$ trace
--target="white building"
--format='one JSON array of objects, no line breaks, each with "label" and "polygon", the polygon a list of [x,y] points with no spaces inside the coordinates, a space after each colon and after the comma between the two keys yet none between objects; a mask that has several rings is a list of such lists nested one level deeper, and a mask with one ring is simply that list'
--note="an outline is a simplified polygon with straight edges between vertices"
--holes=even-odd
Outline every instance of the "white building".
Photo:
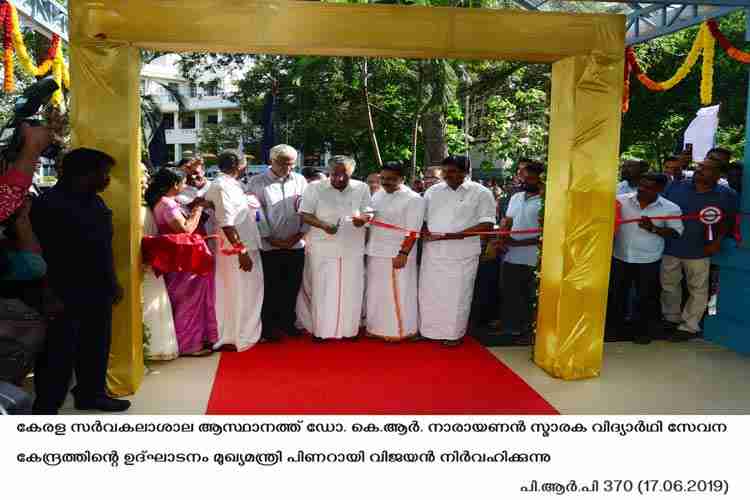
[{"label": "white building", "polygon": [[[236,91],[236,81],[239,76],[232,74],[216,74],[208,75],[202,80],[206,82],[218,79],[219,83],[204,89],[197,85],[193,85],[181,75],[178,65],[179,55],[169,53],[144,66],[141,72],[141,94],[154,96],[166,120],[166,141],[169,146],[171,159],[179,161],[185,151],[200,152],[199,130],[207,125],[222,123],[239,125],[243,120],[238,104],[230,101],[228,97]],[[178,115],[178,104],[168,91],[158,83],[176,88],[185,97],[186,111]]]}]

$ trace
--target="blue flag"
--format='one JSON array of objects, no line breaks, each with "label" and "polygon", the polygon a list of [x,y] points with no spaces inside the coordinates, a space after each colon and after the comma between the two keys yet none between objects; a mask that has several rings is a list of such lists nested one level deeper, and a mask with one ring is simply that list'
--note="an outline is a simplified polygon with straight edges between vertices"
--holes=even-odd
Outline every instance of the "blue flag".
[{"label": "blue flag", "polygon": [[262,117],[263,137],[261,151],[261,159],[263,163],[267,165],[270,164],[270,149],[274,146],[276,142],[274,126],[274,118],[276,103],[276,97],[273,92],[268,92],[265,99],[264,107]]}]

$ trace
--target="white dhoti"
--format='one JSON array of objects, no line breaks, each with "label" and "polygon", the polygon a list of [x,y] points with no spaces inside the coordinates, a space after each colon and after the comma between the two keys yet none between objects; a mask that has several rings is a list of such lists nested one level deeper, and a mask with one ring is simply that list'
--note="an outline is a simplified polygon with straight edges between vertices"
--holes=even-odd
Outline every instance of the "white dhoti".
[{"label": "white dhoti", "polygon": [[163,277],[157,277],[150,266],[147,266],[144,271],[142,287],[143,307],[143,324],[148,330],[148,348],[146,354],[146,359],[163,361],[176,359],[179,355],[171,303],[167,291],[165,282]]},{"label": "white dhoti", "polygon": [[312,265],[312,332],[316,337],[328,339],[354,337],[358,335],[360,326],[364,288],[363,277],[363,260],[361,254],[355,254],[351,256],[339,257],[316,255],[314,250],[310,254]]},{"label": "white dhoti", "polygon": [[418,292],[418,271],[416,259],[416,251],[409,258],[405,267],[401,269],[393,269],[393,258],[375,257],[369,255],[367,267],[367,330],[368,334],[392,340],[398,340],[416,335],[419,327]]},{"label": "white dhoti", "polygon": [[306,252],[304,265],[302,285],[298,293],[296,304],[296,314],[297,320],[295,326],[299,329],[309,332],[313,332],[312,319],[312,263],[309,253]]},{"label": "white dhoti", "polygon": [[479,256],[451,259],[431,257],[428,243],[425,247],[421,267],[419,292],[420,332],[425,338],[437,340],[459,340],[464,336],[467,330],[479,260]]},{"label": "white dhoti", "polygon": [[219,339],[214,348],[226,345],[233,345],[239,351],[247,350],[259,341],[262,327],[261,320],[261,312],[264,296],[264,288],[263,271],[260,254],[257,250],[248,252],[253,264],[252,272],[245,272],[240,269],[237,255],[225,255],[221,252],[216,252],[216,312],[218,327]]}]

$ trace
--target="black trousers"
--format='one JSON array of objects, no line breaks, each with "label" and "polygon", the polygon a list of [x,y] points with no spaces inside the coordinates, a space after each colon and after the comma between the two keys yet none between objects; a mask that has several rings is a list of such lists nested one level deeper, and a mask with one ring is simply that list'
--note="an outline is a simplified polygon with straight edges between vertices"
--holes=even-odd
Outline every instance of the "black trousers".
[{"label": "black trousers", "polygon": [[35,411],[41,413],[58,410],[65,400],[74,370],[76,377],[76,386],[73,391],[75,398],[83,401],[106,395],[105,384],[112,333],[112,304],[100,304],[84,306],[70,306],[66,305],[65,313],[49,325],[44,349],[37,358],[34,375],[36,398],[34,405]]},{"label": "black trousers", "polygon": [[660,261],[644,264],[627,263],[613,258],[607,313],[607,323],[610,328],[621,329],[625,322],[630,288],[634,287],[638,296],[639,312],[635,331],[640,335],[653,336],[661,315],[660,308]]},{"label": "black trousers", "polygon": [[473,326],[481,327],[499,318],[498,304],[499,286],[500,267],[498,259],[484,260],[480,259],[477,275],[475,282],[474,294],[471,317]]},{"label": "black trousers", "polygon": [[517,331],[523,334],[530,334],[533,321],[532,316],[536,299],[536,267],[519,264],[504,262],[502,269],[502,323],[505,331]]},{"label": "black trousers", "polygon": [[277,250],[261,252],[264,277],[264,300],[261,315],[263,327],[263,336],[272,336],[275,330],[279,329],[287,332],[293,332],[295,327],[296,315],[295,311],[297,295],[302,284],[303,272],[305,258],[303,249],[295,249],[293,250]]}]

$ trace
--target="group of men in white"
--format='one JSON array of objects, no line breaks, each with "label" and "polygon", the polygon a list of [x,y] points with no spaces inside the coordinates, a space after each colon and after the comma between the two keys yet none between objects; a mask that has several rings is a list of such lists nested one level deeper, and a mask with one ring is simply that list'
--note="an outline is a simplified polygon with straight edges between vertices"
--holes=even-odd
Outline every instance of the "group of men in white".
[{"label": "group of men in white", "polygon": [[[275,315],[219,323],[220,344],[234,344],[239,350],[262,339],[275,340],[280,329],[293,336],[305,329],[317,340],[356,338],[359,334],[364,310],[366,334],[390,341],[421,337],[453,345],[459,344],[467,330],[475,280],[481,251],[480,238],[474,233],[491,230],[496,222],[496,202],[490,190],[468,178],[469,166],[467,157],[447,157],[443,162],[443,180],[421,196],[404,184],[405,173],[401,162],[385,163],[380,173],[381,189],[372,195],[368,185],[352,178],[356,165],[351,157],[335,156],[328,162],[328,176],[308,183],[304,176],[293,171],[298,151],[284,144],[271,149],[269,171],[252,177],[244,188],[250,212],[243,223],[255,223],[255,230],[238,232],[239,242],[228,238],[227,244],[245,249],[238,257],[217,254],[217,306],[223,279],[220,274],[230,273],[249,283],[230,287],[231,302],[259,317],[261,308],[257,301],[270,301]],[[298,251],[303,254],[304,272],[295,273]],[[264,286],[257,282],[272,272],[276,278]],[[417,262],[418,241],[422,244],[421,266]],[[263,261],[248,267],[247,259]]]}]

